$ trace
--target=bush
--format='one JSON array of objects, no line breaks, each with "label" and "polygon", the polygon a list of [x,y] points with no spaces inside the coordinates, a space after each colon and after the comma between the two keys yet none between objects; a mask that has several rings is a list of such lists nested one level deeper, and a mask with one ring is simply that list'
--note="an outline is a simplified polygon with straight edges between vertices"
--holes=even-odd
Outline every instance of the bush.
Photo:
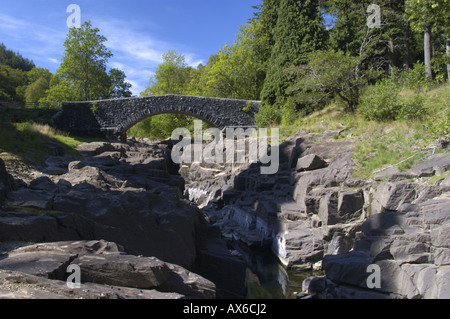
[{"label": "bush", "polygon": [[400,88],[389,80],[385,79],[379,82],[374,86],[368,87],[366,91],[362,97],[359,109],[365,119],[369,120],[384,121],[391,121],[397,119],[401,109],[398,97],[399,96]]},{"label": "bush", "polygon": [[422,63],[416,63],[407,71],[402,70],[396,68],[391,76],[391,81],[397,85],[406,88],[416,90],[427,89],[431,83],[427,76],[426,71],[425,65]]},{"label": "bush", "polygon": [[431,133],[435,138],[439,138],[443,137],[446,138],[450,137],[450,108],[446,108],[441,112],[438,113],[429,118],[427,125],[429,128]]},{"label": "bush", "polygon": [[424,104],[425,98],[419,94],[415,94],[413,98],[405,101],[401,105],[398,115],[398,119],[409,120],[415,120],[425,118],[428,114],[428,110]]},{"label": "bush", "polygon": [[296,104],[291,100],[289,99],[288,101],[281,110],[281,124],[284,126],[292,125],[299,117],[299,115],[296,108]]},{"label": "bush", "polygon": [[281,111],[278,109],[272,106],[265,104],[263,105],[262,105],[259,111],[255,116],[255,120],[256,124],[259,128],[269,127],[275,124],[279,124],[281,121]]}]

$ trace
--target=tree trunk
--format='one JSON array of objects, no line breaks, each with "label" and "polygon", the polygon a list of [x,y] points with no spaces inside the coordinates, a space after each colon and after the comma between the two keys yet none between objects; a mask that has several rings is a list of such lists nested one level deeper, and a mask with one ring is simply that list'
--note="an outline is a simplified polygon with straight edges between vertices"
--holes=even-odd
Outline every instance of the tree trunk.
[{"label": "tree trunk", "polygon": [[392,37],[389,37],[388,43],[389,49],[389,70],[391,75],[392,75],[395,68],[395,50],[394,41]]},{"label": "tree trunk", "polygon": [[404,69],[405,71],[409,71],[410,67],[410,26],[408,22],[406,20],[405,24],[404,35],[404,42],[405,48],[404,57]]},{"label": "tree trunk", "polygon": [[[450,35],[447,35],[446,40],[446,52],[449,59],[450,57]],[[450,82],[450,63],[447,64],[448,81]]]},{"label": "tree trunk", "polygon": [[424,48],[425,54],[424,59],[425,57],[425,62],[426,72],[429,79],[431,79],[433,75],[432,76],[431,58],[432,54],[431,47],[431,33],[430,29],[427,25],[424,29]]}]

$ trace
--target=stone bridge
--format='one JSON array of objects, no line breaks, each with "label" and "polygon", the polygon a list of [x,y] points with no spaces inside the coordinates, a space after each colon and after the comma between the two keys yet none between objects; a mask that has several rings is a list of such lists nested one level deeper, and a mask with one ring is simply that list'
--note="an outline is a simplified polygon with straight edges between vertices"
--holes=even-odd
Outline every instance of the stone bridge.
[{"label": "stone bridge", "polygon": [[167,113],[188,115],[202,120],[212,126],[221,129],[228,127],[255,127],[254,115],[259,111],[260,101],[253,101],[191,96],[175,95],[163,95],[157,96],[83,102],[71,102],[63,103],[62,109],[53,119],[53,124],[59,129],[77,136],[92,137],[99,137],[113,139],[124,139],[128,130],[139,122],[149,117]]}]

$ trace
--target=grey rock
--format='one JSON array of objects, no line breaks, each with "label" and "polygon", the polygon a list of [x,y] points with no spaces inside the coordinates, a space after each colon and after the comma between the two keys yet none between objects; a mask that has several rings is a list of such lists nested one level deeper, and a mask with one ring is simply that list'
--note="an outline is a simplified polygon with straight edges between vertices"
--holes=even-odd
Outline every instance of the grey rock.
[{"label": "grey rock", "polygon": [[50,156],[45,160],[46,168],[44,172],[45,173],[49,175],[53,175],[57,176],[62,175],[68,172],[67,168],[69,163],[73,161],[73,159],[69,157],[63,156],[65,157],[57,156]]},{"label": "grey rock", "polygon": [[360,218],[365,201],[364,199],[364,195],[362,190],[350,190],[348,191],[340,192],[338,202],[338,209],[337,213],[340,222],[348,222],[352,220]]},{"label": "grey rock", "polygon": [[155,299],[159,300],[164,299],[186,299],[183,295],[172,293],[166,293],[153,290],[132,289],[124,287],[113,287],[89,283],[81,284],[80,289],[70,289],[64,281],[52,280],[23,273],[10,271],[0,270],[0,299],[42,299],[46,300],[51,299],[87,299],[91,300],[100,299]]},{"label": "grey rock", "polygon": [[86,255],[88,256],[81,256],[73,260],[73,264],[78,265],[81,269],[81,277],[84,282],[90,282],[104,285],[119,286],[142,289],[154,289],[163,284],[169,277],[170,270],[165,263],[155,258],[148,257],[144,258],[126,255],[116,255],[94,256]]},{"label": "grey rock", "polygon": [[367,272],[368,267],[371,263],[369,255],[364,252],[356,251],[338,255],[326,255],[323,260],[322,267],[326,274],[327,278],[337,283],[347,284],[364,288],[367,288],[367,279],[369,274]]},{"label": "grey rock", "polygon": [[380,213],[386,211],[396,211],[402,204],[414,202],[418,193],[418,187],[416,184],[406,181],[402,181],[400,182],[386,182],[379,185],[374,194],[372,204],[372,214],[376,213]]},{"label": "grey rock", "polygon": [[450,175],[448,176],[444,179],[444,180],[440,182],[439,187],[440,185],[441,192],[450,192]]},{"label": "grey rock", "polygon": [[369,237],[376,236],[383,236],[400,235],[405,233],[405,215],[401,213],[393,212],[385,212],[385,213],[373,215],[366,220],[362,226],[362,230],[365,235]]},{"label": "grey rock", "polygon": [[421,177],[425,177],[442,174],[446,171],[450,169],[450,154],[439,156],[434,156],[429,160],[418,165],[409,171]]},{"label": "grey rock", "polygon": [[377,181],[383,181],[390,177],[391,176],[399,173],[399,171],[397,167],[395,166],[393,167],[391,167],[375,175],[374,180]]},{"label": "grey rock", "polygon": [[93,142],[91,143],[85,143],[78,146],[77,149],[80,153],[82,153],[87,156],[92,156],[99,155],[105,152],[113,152],[116,150],[114,146],[110,143],[104,142]]},{"label": "grey rock", "polygon": [[74,161],[68,164],[68,168],[69,172],[73,171],[74,170],[79,170],[85,167],[86,165],[81,161]]},{"label": "grey rock", "polygon": [[429,247],[423,243],[417,242],[413,242],[398,240],[394,240],[390,248],[390,252],[393,257],[396,261],[411,263],[429,263],[430,257],[429,251]]},{"label": "grey rock", "polygon": [[9,252],[0,261],[0,269],[23,273],[50,279],[64,281],[67,276],[67,267],[72,264],[80,267],[82,283],[92,283],[111,286],[144,289],[157,289],[163,292],[180,292],[185,296],[193,298],[215,298],[215,285],[209,281],[178,266],[165,263],[153,257],[146,258],[127,255],[123,252],[122,248],[113,243],[101,241],[64,242],[34,245],[22,247]]},{"label": "grey rock", "polygon": [[308,155],[298,159],[296,167],[297,172],[306,171],[310,171],[322,168],[326,166],[327,164],[321,157],[311,154],[313,155]]},{"label": "grey rock", "polygon": [[21,189],[16,191],[8,193],[8,195],[5,203],[7,206],[18,207],[22,207],[33,208],[45,211],[52,210],[53,206],[53,200],[54,194],[41,190],[35,190]]},{"label": "grey rock", "polygon": [[4,161],[0,158],[0,204],[2,203],[6,196],[8,192],[9,192],[13,189],[14,181],[11,175],[7,172]]},{"label": "grey rock", "polygon": [[30,183],[29,188],[33,190],[39,190],[48,192],[53,193],[51,192],[56,192],[58,189],[57,185],[51,180],[47,177],[45,176],[34,180]]}]

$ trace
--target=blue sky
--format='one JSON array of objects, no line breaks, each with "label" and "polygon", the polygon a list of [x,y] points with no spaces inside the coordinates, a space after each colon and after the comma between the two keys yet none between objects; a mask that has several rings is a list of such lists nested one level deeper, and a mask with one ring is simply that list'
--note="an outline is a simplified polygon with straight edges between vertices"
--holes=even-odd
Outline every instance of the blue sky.
[{"label": "blue sky", "polygon": [[23,56],[33,60],[38,67],[45,67],[54,73],[58,67],[64,52],[63,44],[68,31],[67,19],[70,15],[66,8],[71,4],[78,4],[81,9],[81,22],[90,20],[94,26],[100,28],[100,33],[108,38],[107,46],[115,56],[109,60],[109,67],[119,68],[127,74],[127,81],[133,84],[132,93],[137,95],[144,90],[150,77],[162,61],[162,54],[172,49],[184,55],[189,65],[195,67],[200,63],[206,63],[210,55],[217,53],[220,48],[227,43],[232,43],[241,25],[245,24],[255,11],[251,6],[260,4],[263,0],[148,0],[144,1],[126,0],[0,0],[0,43],[3,42],[7,48],[20,52]]}]

